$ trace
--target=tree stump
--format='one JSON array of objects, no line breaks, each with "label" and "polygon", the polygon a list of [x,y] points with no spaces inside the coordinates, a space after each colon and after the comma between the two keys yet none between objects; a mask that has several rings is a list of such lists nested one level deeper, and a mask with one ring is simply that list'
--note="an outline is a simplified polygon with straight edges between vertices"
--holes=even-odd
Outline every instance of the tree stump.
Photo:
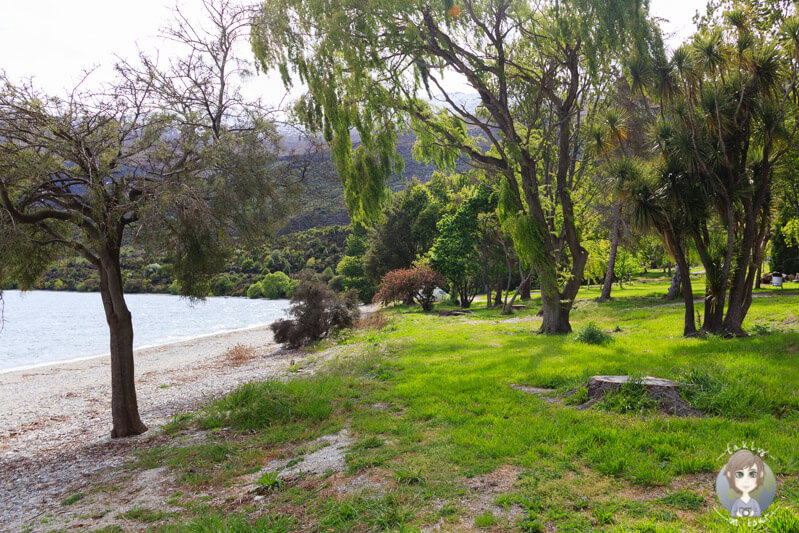
[{"label": "tree stump", "polygon": [[620,389],[624,384],[632,384],[643,387],[647,395],[657,401],[659,409],[668,414],[679,416],[701,416],[700,412],[692,408],[681,396],[679,392],[680,388],[694,386],[689,384],[647,376],[640,379],[623,375],[601,375],[589,378],[587,388],[589,400],[577,408],[581,410],[589,408],[597,402],[602,400],[607,393]]}]

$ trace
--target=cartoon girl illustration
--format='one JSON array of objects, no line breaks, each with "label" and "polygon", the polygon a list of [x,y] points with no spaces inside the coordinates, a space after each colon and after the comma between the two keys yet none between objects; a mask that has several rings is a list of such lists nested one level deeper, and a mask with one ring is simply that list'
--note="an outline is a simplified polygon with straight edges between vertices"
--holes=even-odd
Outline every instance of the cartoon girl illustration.
[{"label": "cartoon girl illustration", "polygon": [[730,488],[741,496],[733,502],[730,512],[732,517],[761,517],[761,509],[757,500],[750,495],[763,485],[766,469],[761,457],[744,448],[733,454],[725,466],[724,475],[728,481]]}]

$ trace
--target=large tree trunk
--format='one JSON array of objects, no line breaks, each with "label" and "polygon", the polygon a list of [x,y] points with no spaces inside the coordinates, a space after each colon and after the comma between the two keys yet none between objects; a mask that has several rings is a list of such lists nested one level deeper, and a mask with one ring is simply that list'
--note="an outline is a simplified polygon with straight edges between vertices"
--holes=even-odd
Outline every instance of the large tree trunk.
[{"label": "large tree trunk", "polygon": [[705,315],[704,322],[702,327],[703,331],[710,333],[721,333],[723,326],[725,296],[724,292],[708,288],[705,295],[704,308]]},{"label": "large tree trunk", "polygon": [[605,278],[599,301],[604,301],[610,299],[613,280],[615,269],[615,264],[620,237],[621,223],[621,203],[617,203],[613,211],[613,225],[611,239],[611,246]]},{"label": "large tree trunk", "polygon": [[112,393],[112,417],[113,423],[112,438],[126,437],[141,434],[147,430],[147,426],[141,421],[138,410],[134,378],[133,341],[133,329],[131,315],[125,303],[121,275],[118,251],[111,251],[103,254],[101,258],[100,277],[100,290],[110,334]]},{"label": "large tree trunk", "polygon": [[751,304],[753,286],[761,265],[766,244],[768,240],[769,222],[768,209],[762,209],[764,197],[758,197],[754,203],[749,200],[742,201],[744,208],[744,217],[745,223],[743,233],[736,260],[736,267],[733,272],[728,301],[727,312],[723,324],[724,331],[729,334],[739,336],[745,335],[742,325]]},{"label": "large tree trunk", "polygon": [[561,334],[570,333],[572,330],[569,319],[570,311],[572,306],[571,302],[566,303],[561,301],[559,294],[554,298],[546,296],[542,285],[543,322],[540,331],[546,334]]},{"label": "large tree trunk", "polygon": [[494,306],[501,306],[503,301],[503,282],[501,273],[498,273],[496,283],[496,291],[495,295]]}]

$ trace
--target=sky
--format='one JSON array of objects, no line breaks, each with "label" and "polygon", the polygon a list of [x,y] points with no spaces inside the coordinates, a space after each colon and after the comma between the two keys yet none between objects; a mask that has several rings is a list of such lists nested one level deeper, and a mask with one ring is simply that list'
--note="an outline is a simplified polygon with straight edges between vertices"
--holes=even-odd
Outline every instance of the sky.
[{"label": "sky", "polygon": [[[18,81],[32,77],[36,86],[53,95],[62,94],[72,88],[81,80],[86,69],[95,69],[87,82],[104,81],[112,78],[112,68],[118,56],[131,60],[136,57],[139,49],[151,54],[158,52],[163,56],[176,53],[173,45],[158,38],[159,29],[169,24],[176,0],[24,0],[0,0],[0,68],[13,80]],[[666,42],[673,48],[692,32],[692,18],[696,10],[705,6],[705,0],[650,0],[650,13],[666,20],[661,24],[666,34],[673,36]],[[247,80],[244,91],[246,97],[261,97],[266,103],[277,105],[285,93],[277,75],[262,75]],[[183,10],[189,15],[202,13],[199,0],[179,0]]]}]

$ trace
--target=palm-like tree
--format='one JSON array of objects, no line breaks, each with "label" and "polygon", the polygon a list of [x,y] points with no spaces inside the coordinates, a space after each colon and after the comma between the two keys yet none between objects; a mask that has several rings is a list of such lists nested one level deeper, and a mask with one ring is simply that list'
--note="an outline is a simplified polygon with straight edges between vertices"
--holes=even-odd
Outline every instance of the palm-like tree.
[{"label": "palm-like tree", "polygon": [[655,137],[665,166],[673,178],[684,181],[682,185],[660,180],[661,190],[676,202],[668,212],[674,226],[685,223],[686,234],[694,241],[706,271],[705,331],[743,334],[742,323],[751,302],[752,288],[770,230],[769,213],[773,172],[780,159],[787,151],[795,132],[797,57],[799,38],[799,22],[793,17],[786,18],[778,37],[758,30],[747,10],[736,8],[727,11],[723,19],[702,29],[691,42],[676,51],[667,65],[655,66],[653,94],[664,101],[661,111],[665,120],[657,125]]}]

